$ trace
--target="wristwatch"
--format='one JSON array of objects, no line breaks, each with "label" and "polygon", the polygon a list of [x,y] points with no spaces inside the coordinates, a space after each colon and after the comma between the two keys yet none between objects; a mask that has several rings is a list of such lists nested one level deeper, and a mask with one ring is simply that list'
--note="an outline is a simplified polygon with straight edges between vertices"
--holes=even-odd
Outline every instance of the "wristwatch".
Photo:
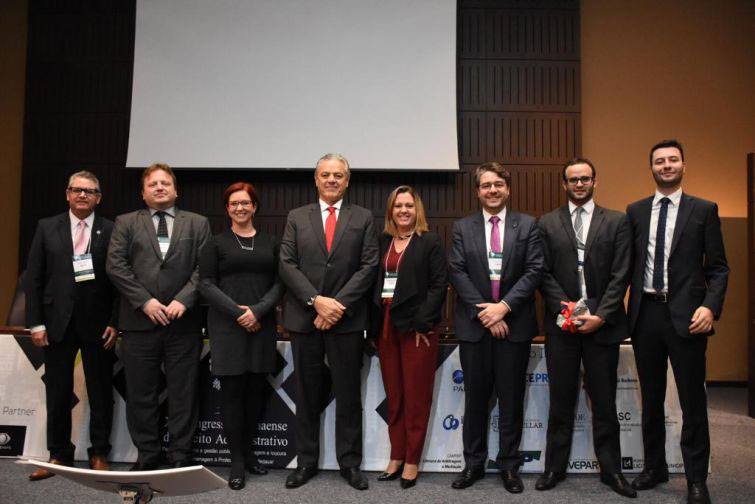
[{"label": "wristwatch", "polygon": [[314,304],[315,299],[319,296],[318,295],[314,295],[307,300],[306,304],[309,306],[313,306]]}]

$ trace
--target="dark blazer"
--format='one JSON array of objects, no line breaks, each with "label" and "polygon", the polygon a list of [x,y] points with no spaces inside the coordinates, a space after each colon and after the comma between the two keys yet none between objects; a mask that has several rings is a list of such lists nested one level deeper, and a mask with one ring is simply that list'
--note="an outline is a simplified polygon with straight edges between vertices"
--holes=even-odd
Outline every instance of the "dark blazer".
[{"label": "dark blazer", "polygon": [[[447,293],[447,265],[438,234],[431,232],[427,232],[421,235],[415,234],[404,251],[400,265],[397,283],[390,311],[391,323],[400,331],[414,330],[423,333],[429,332],[440,319],[442,306]],[[373,315],[372,334],[380,334],[383,318],[382,289],[385,272],[385,258],[392,241],[392,235],[382,234],[379,240],[380,250],[380,263],[373,296]]]},{"label": "dark blazer", "polygon": [[[510,210],[506,212],[500,292],[501,297],[512,309],[505,319],[510,329],[509,340],[516,342],[530,341],[538,332],[535,304],[535,291],[539,285],[544,265],[543,253],[535,218]],[[485,231],[482,212],[478,212],[455,222],[453,226],[453,242],[449,257],[449,279],[456,292],[455,324],[456,336],[460,341],[478,342],[488,330],[484,328],[477,317],[480,310],[475,304],[493,302],[489,277]]]},{"label": "dark blazer", "polygon": [[81,315],[77,318],[78,337],[88,341],[100,341],[106,325],[116,325],[113,307],[117,294],[105,271],[106,253],[113,227],[112,222],[95,214],[91,232],[90,251],[92,255],[95,274],[95,280],[77,284],[74,280],[72,260],[73,250],[69,211],[56,216],[40,220],[29,252],[26,279],[26,322],[29,327],[45,324],[49,341],[62,341],[74,312]]},{"label": "dark blazer", "polygon": [[[620,212],[603,208],[596,205],[593,213],[585,243],[585,257],[584,272],[587,295],[587,303],[592,313],[604,319],[605,323],[594,335],[596,342],[606,344],[619,342],[628,336],[628,325],[624,302],[631,260],[630,234],[625,215]],[[577,301],[581,296],[577,266],[577,242],[567,204],[543,216],[537,225],[540,229],[545,259],[545,269],[540,288],[545,304],[544,322],[546,334],[563,332],[556,324],[556,318],[561,309],[560,301]]]},{"label": "dark blazer", "polygon": [[[668,263],[668,275],[669,307],[673,326],[680,337],[691,337],[688,329],[692,315],[699,306],[705,306],[712,311],[716,320],[720,317],[727,287],[729,268],[726,259],[717,205],[712,202],[682,193],[674,230]],[[627,216],[632,235],[634,261],[631,276],[631,285],[629,306],[630,322],[630,333],[634,332],[642,299],[652,203],[653,196],[630,204],[627,209]],[[708,335],[714,334],[713,329]]]},{"label": "dark blazer", "polygon": [[292,210],[288,216],[280,248],[279,274],[288,291],[284,306],[284,327],[290,331],[303,333],[316,331],[313,323],[316,316],[315,308],[307,305],[307,300],[316,295],[333,297],[346,307],[345,315],[330,331],[336,333],[342,333],[362,331],[368,328],[369,320],[368,304],[372,286],[376,276],[378,260],[378,247],[372,213],[365,208],[344,202],[340,210],[331,251],[327,252],[323,224],[319,204],[315,203]]},{"label": "dark blazer", "polygon": [[155,324],[140,310],[144,303],[154,297],[167,306],[174,298],[186,306],[187,311],[181,318],[170,323],[175,331],[199,331],[201,322],[199,310],[192,310],[197,304],[198,267],[200,251],[211,236],[208,220],[203,216],[176,208],[175,218],[168,253],[163,261],[159,247],[155,227],[148,208],[122,215],[116,219],[109,247],[106,267],[108,275],[120,293],[119,328],[125,331],[143,331],[155,329]]}]

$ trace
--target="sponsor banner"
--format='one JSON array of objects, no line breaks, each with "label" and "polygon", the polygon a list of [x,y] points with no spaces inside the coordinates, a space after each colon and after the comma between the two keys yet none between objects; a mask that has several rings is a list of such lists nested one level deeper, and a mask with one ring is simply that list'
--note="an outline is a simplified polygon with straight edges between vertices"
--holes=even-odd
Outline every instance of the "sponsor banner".
[{"label": "sponsor banner", "polygon": [[16,457],[22,455],[24,447],[27,427],[25,426],[13,425],[0,425],[0,457]]},{"label": "sponsor banner", "polygon": [[[43,359],[41,351],[30,345],[28,338],[0,335],[0,456],[17,448],[26,457],[47,459],[45,428],[46,420]],[[437,472],[456,472],[464,467],[462,437],[464,418],[464,378],[460,363],[458,345],[444,345],[440,347],[430,419],[420,470]],[[295,412],[295,391],[291,345],[287,342],[278,342],[278,367],[268,378],[267,407],[256,434],[250,441],[261,462],[272,467],[296,467]],[[522,472],[542,472],[544,465],[548,410],[548,374],[542,345],[533,345],[528,366],[523,433],[521,447],[525,460]],[[363,469],[379,471],[385,469],[391,450],[387,428],[387,407],[378,358],[366,356],[362,370],[364,453]],[[200,368],[200,418],[194,440],[194,459],[206,465],[224,465],[230,462],[219,406],[220,382],[211,375],[211,358],[209,347],[204,346]],[[622,467],[625,472],[639,472],[643,467],[640,391],[631,347],[622,345],[618,370],[617,407],[621,427]],[[595,472],[599,471],[592,446],[592,426],[590,405],[585,391],[580,386],[569,472]],[[131,442],[125,419],[125,379],[121,363],[117,362],[114,369],[115,403],[110,459],[129,463],[136,459],[136,449]],[[80,359],[75,368],[72,440],[76,446],[76,460],[87,460],[89,407]],[[670,471],[683,472],[679,441],[681,433],[681,413],[672,372],[669,366],[666,409],[667,441],[666,450]],[[338,469],[335,453],[335,402],[332,392],[323,399],[320,466],[327,469]],[[498,408],[496,404],[490,414],[489,457],[494,460],[498,449]],[[163,426],[163,443],[169,443],[167,431]],[[2,426],[10,426],[24,430],[5,431]],[[4,431],[9,438],[2,445]],[[168,410],[162,394],[164,413]],[[329,375],[323,378],[326,385],[330,380]]]}]

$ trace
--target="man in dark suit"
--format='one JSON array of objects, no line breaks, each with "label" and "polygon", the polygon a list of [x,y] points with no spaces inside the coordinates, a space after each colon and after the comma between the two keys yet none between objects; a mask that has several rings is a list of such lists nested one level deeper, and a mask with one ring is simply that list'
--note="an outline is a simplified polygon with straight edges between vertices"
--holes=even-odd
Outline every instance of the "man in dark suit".
[{"label": "man in dark suit", "polygon": [[683,148],[677,140],[667,140],[652,146],[650,153],[650,167],[657,187],[655,195],[628,205],[627,211],[634,247],[634,263],[631,277],[630,312],[630,328],[642,393],[642,425],[645,462],[643,471],[631,484],[637,490],[649,489],[668,480],[668,470],[665,458],[665,402],[667,361],[671,361],[683,415],[681,448],[688,485],[688,502],[707,503],[710,499],[706,484],[710,453],[705,376],[707,337],[713,334],[713,323],[721,314],[729,273],[716,204],[684,193],[681,188],[685,166]]},{"label": "man in dark suit", "polygon": [[[536,484],[536,490],[550,490],[565,478],[572,441],[580,362],[584,365],[584,381],[591,403],[594,447],[601,469],[601,480],[622,496],[636,497],[636,492],[621,474],[620,428],[616,408],[617,371],[620,342],[629,335],[624,300],[631,259],[630,236],[625,214],[597,206],[593,199],[593,190],[597,186],[595,166],[588,159],[573,159],[565,164],[562,172],[563,186],[568,198],[567,204],[543,216],[538,225],[541,234],[545,259],[545,270],[540,288],[545,304],[546,359],[549,377],[549,413],[545,465],[545,471]],[[582,298],[591,312],[575,317],[576,333],[557,325],[557,316],[562,309],[561,302],[576,302]]]},{"label": "man in dark suit", "polygon": [[465,386],[465,412],[463,430],[465,467],[453,483],[453,488],[462,489],[470,486],[484,475],[487,458],[489,399],[494,387],[498,398],[500,447],[496,460],[500,468],[504,486],[509,492],[518,493],[524,491],[519,469],[524,460],[519,448],[522,432],[526,372],[532,339],[538,332],[535,307],[535,294],[543,270],[543,255],[535,218],[506,209],[510,188],[511,175],[500,163],[491,162],[479,166],[474,175],[482,211],[455,222],[453,228],[453,242],[449,257],[449,277],[457,295],[455,318],[456,337],[460,342],[460,356]]},{"label": "man in dark suit", "polygon": [[[81,170],[70,177],[66,193],[69,211],[56,216],[40,220],[28,257],[26,288],[26,317],[34,345],[44,348],[47,419],[47,440],[51,463],[72,465],[75,448],[71,441],[71,397],[73,390],[73,375],[76,353],[81,352],[90,407],[90,438],[92,445],[88,450],[90,467],[97,470],[108,470],[107,456],[111,448],[109,440],[113,413],[112,376],[114,358],[112,349],[117,335],[113,318],[114,290],[105,272],[106,253],[113,226],[112,222],[95,214],[94,210],[101,200],[100,186],[95,174]],[[37,469],[28,477],[32,480],[41,480],[55,475],[45,469]]]},{"label": "man in dark suit", "polygon": [[122,359],[125,367],[127,391],[127,420],[132,439],[138,450],[138,460],[131,470],[154,470],[160,465],[160,403],[161,365],[164,365],[169,415],[167,424],[170,440],[168,454],[174,468],[191,465],[192,441],[197,419],[197,387],[198,365],[201,346],[201,319],[198,307],[198,263],[200,251],[211,235],[208,221],[205,217],[178,209],[175,205],[177,194],[175,175],[167,164],[154,164],[144,171],[142,177],[142,196],[148,208],[119,216],[116,220],[108,252],[107,273],[120,292],[119,329],[123,330]]},{"label": "man in dark suit", "polygon": [[350,178],[348,161],[339,154],[327,154],[318,161],[314,172],[320,202],[293,209],[289,214],[281,243],[279,275],[288,289],[284,310],[284,326],[291,333],[295,367],[298,468],[287,477],[286,488],[295,488],[304,484],[318,472],[320,416],[328,390],[323,390],[324,356],[328,360],[336,402],[336,453],[342,476],[357,490],[368,489],[368,482],[361,472],[362,444],[361,365],[364,330],[368,328],[369,293],[376,276],[378,260],[378,245],[371,211],[342,201]]}]

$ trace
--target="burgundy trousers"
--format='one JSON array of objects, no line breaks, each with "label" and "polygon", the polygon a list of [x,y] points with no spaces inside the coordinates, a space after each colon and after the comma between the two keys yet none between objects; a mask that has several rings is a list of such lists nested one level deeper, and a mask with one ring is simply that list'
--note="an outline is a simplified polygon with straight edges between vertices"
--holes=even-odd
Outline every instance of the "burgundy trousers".
[{"label": "burgundy trousers", "polygon": [[421,340],[417,347],[415,331],[398,332],[391,324],[388,309],[391,304],[386,304],[382,334],[378,337],[378,347],[382,376],[388,402],[388,426],[391,445],[391,460],[403,460],[408,464],[420,464],[432,401],[438,352],[438,336],[434,334],[428,335],[429,347]]}]

